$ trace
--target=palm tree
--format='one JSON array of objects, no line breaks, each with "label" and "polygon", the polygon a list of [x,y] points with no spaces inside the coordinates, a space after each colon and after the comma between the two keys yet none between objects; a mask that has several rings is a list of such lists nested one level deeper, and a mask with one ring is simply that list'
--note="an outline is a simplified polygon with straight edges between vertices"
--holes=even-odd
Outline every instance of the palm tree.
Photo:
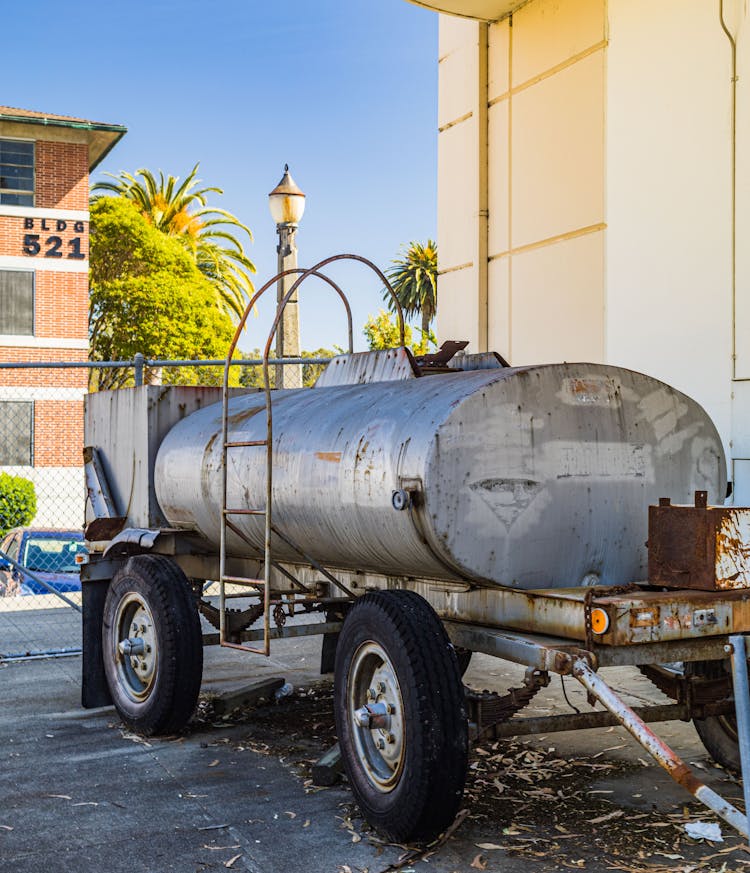
[{"label": "palm tree", "polygon": [[255,290],[249,274],[256,272],[254,265],[245,254],[243,246],[235,231],[244,231],[252,241],[251,230],[228,211],[207,205],[207,195],[211,193],[222,194],[223,190],[214,186],[197,188],[201,180],[195,178],[200,164],[196,164],[190,173],[181,184],[179,178],[159,171],[159,180],[147,169],[138,169],[135,175],[122,171],[117,175],[107,173],[114,181],[100,181],[93,187],[93,192],[109,192],[132,201],[152,225],[167,235],[178,238],[191,253],[199,269],[215,286],[221,304],[225,311],[241,316],[248,298]]},{"label": "palm tree", "polygon": [[[387,271],[387,277],[401,305],[406,317],[411,317],[420,313],[423,338],[428,337],[429,325],[436,313],[437,299],[437,244],[431,239],[424,245],[413,241],[406,247],[402,257],[393,260],[393,267]],[[395,304],[389,292],[384,289],[384,296],[392,312],[396,310]]]}]

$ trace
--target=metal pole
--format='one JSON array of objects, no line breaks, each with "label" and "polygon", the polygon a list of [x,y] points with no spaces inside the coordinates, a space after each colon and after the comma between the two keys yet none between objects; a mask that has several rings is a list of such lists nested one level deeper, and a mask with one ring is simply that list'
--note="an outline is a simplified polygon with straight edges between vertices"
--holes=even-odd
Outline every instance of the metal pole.
[{"label": "metal pole", "polygon": [[746,816],[750,814],[750,689],[748,677],[746,643],[744,635],[731,635],[729,639],[728,649],[731,656],[731,661],[734,691],[736,721],[741,764],[743,789]]},{"label": "metal pole", "polygon": [[[300,346],[298,293],[295,293],[287,303],[277,332],[276,343],[276,358],[300,358]],[[279,239],[277,250],[278,260],[277,264],[279,273],[297,268],[296,225],[287,223],[277,224],[277,232]],[[302,388],[302,367],[293,363],[275,366],[275,388]],[[295,279],[295,275],[285,275],[280,278],[277,285],[277,306],[281,304]]]},{"label": "metal pole", "polygon": [[748,819],[740,811],[695,777],[689,766],[662,740],[651,731],[645,723],[590,667],[583,659],[577,659],[573,666],[572,674],[586,689],[608,709],[642,746],[669,774],[675,781],[744,836],[748,838]]},{"label": "metal pole", "polygon": [[134,355],[134,372],[135,386],[139,387],[143,385],[143,379],[145,356],[139,352]]}]

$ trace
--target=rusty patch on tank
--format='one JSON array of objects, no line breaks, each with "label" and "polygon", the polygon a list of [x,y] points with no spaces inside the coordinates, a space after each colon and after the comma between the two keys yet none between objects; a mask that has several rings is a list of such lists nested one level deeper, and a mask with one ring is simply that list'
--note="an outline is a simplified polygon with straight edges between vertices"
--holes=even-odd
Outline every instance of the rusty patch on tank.
[{"label": "rusty patch on tank", "polygon": [[335,463],[340,463],[341,459],[341,452],[322,452],[320,451],[315,453],[315,457],[323,461]]},{"label": "rusty patch on tank", "polygon": [[599,377],[581,378],[568,377],[564,379],[561,394],[564,402],[596,406],[620,405],[617,387],[612,379]]},{"label": "rusty patch on tank", "polygon": [[227,419],[229,425],[238,425],[248,420],[266,408],[263,406],[257,406],[259,407],[253,408],[229,415]]}]

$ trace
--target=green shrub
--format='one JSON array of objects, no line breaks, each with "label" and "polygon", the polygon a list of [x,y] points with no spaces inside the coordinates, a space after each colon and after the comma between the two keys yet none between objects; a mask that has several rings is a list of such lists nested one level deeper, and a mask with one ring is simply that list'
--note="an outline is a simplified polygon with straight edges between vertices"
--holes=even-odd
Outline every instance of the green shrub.
[{"label": "green shrub", "polygon": [[37,507],[36,495],[33,482],[25,478],[4,473],[0,473],[0,537],[4,536],[6,532],[15,527],[28,525],[36,515]]}]

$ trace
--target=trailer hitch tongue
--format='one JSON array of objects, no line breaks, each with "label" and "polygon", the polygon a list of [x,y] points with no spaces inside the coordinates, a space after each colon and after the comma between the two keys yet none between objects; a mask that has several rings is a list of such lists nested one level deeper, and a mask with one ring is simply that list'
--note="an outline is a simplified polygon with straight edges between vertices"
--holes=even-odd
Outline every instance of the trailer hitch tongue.
[{"label": "trailer hitch tongue", "polygon": [[573,665],[572,674],[586,689],[590,694],[604,705],[644,748],[669,774],[675,781],[744,836],[748,838],[748,819],[740,811],[695,777],[689,766],[662,740],[652,732],[643,720],[629,707],[621,699],[588,664],[585,660],[578,658]]}]

